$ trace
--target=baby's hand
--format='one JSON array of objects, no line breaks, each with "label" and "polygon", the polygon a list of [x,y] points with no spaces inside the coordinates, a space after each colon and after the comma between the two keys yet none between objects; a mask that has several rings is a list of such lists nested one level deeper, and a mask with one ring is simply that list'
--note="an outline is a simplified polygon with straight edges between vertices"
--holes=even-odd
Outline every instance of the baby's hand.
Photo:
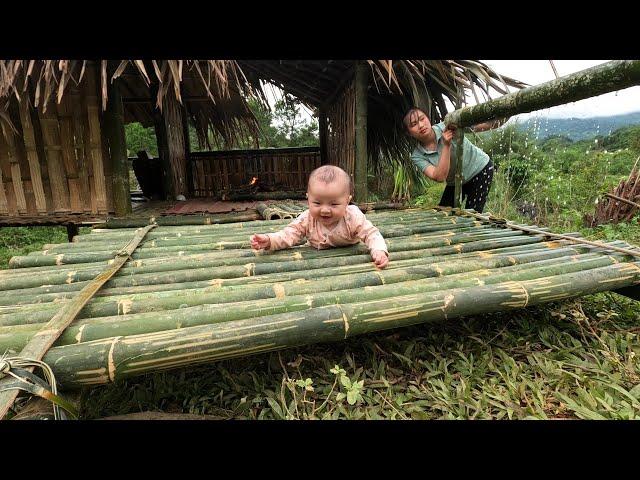
[{"label": "baby's hand", "polygon": [[260,234],[254,234],[251,238],[251,247],[256,250],[265,249],[270,249],[270,239],[268,235]]},{"label": "baby's hand", "polygon": [[382,250],[374,250],[370,252],[370,253],[374,263],[378,269],[382,269],[386,267],[389,262],[388,254]]}]

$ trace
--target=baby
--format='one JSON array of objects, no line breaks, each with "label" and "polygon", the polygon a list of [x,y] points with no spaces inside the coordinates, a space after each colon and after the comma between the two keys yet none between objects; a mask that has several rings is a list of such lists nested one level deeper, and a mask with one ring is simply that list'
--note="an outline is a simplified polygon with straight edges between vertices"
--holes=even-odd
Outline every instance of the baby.
[{"label": "baby", "polygon": [[315,248],[320,249],[350,245],[363,241],[369,249],[371,257],[377,268],[385,268],[389,262],[387,246],[379,230],[364,215],[357,206],[348,204],[351,200],[351,178],[343,169],[332,165],[325,165],[316,169],[311,173],[308,181],[307,194],[309,209],[300,214],[296,219],[282,230],[274,233],[252,235],[251,246],[255,249],[277,250],[291,247],[300,243],[303,237],[307,238],[309,244]]}]

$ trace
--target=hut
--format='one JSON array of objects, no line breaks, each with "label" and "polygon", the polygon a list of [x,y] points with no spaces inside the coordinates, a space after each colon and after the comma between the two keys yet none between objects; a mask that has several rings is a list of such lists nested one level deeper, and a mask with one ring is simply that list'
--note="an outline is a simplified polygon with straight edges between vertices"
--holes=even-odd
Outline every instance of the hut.
[{"label": "hut", "polygon": [[[165,197],[173,201],[177,196],[228,198],[228,193],[241,191],[257,179],[267,189],[293,193],[304,189],[308,172],[324,163],[339,165],[353,176],[356,201],[367,200],[367,169],[376,169],[387,159],[407,153],[409,145],[397,122],[408,105],[420,105],[439,121],[447,112],[446,98],[456,106],[465,100],[465,91],[488,93],[490,87],[504,92],[508,85],[520,87],[524,84],[502,77],[478,61],[376,60],[361,61],[303,60],[272,61],[264,60],[223,61],[141,60],[129,61],[7,60],[0,62],[0,180],[0,225],[73,224],[131,214],[129,173],[123,125],[133,121],[155,129],[160,157],[146,163],[146,173],[161,184]],[[266,104],[265,83],[273,84],[302,101],[319,117],[319,147],[282,150],[267,149],[233,150],[240,138],[257,138],[257,122],[246,101],[253,97]],[[207,151],[191,152],[186,125],[194,125],[200,145]],[[220,140],[213,152],[212,139]]]}]

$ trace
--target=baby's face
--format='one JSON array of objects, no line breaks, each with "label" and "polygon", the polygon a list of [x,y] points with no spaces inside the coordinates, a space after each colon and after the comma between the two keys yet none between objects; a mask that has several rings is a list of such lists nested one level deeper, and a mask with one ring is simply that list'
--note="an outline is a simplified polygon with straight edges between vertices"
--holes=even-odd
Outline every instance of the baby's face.
[{"label": "baby's face", "polygon": [[341,181],[335,181],[327,184],[321,181],[312,181],[309,185],[307,196],[310,215],[326,226],[332,226],[345,216],[347,207],[351,199],[348,189],[348,185]]}]

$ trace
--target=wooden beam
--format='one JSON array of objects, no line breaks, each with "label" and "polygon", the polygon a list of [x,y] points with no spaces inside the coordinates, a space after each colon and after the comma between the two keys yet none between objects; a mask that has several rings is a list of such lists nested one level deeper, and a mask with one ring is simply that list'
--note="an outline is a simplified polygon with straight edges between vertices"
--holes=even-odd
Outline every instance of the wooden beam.
[{"label": "wooden beam", "polygon": [[112,164],[113,178],[112,177],[114,209],[116,216],[124,216],[131,213],[132,209],[130,197],[129,171],[124,124],[124,111],[119,88],[121,81],[117,79],[108,85],[108,99],[107,108],[103,115],[104,123],[103,127],[107,141]]},{"label": "wooden beam", "polygon": [[367,161],[368,157],[367,150],[367,98],[368,82],[369,78],[367,66],[364,62],[357,62],[355,68],[355,165],[354,172],[355,202],[362,203],[367,202],[368,197],[367,186]]}]

